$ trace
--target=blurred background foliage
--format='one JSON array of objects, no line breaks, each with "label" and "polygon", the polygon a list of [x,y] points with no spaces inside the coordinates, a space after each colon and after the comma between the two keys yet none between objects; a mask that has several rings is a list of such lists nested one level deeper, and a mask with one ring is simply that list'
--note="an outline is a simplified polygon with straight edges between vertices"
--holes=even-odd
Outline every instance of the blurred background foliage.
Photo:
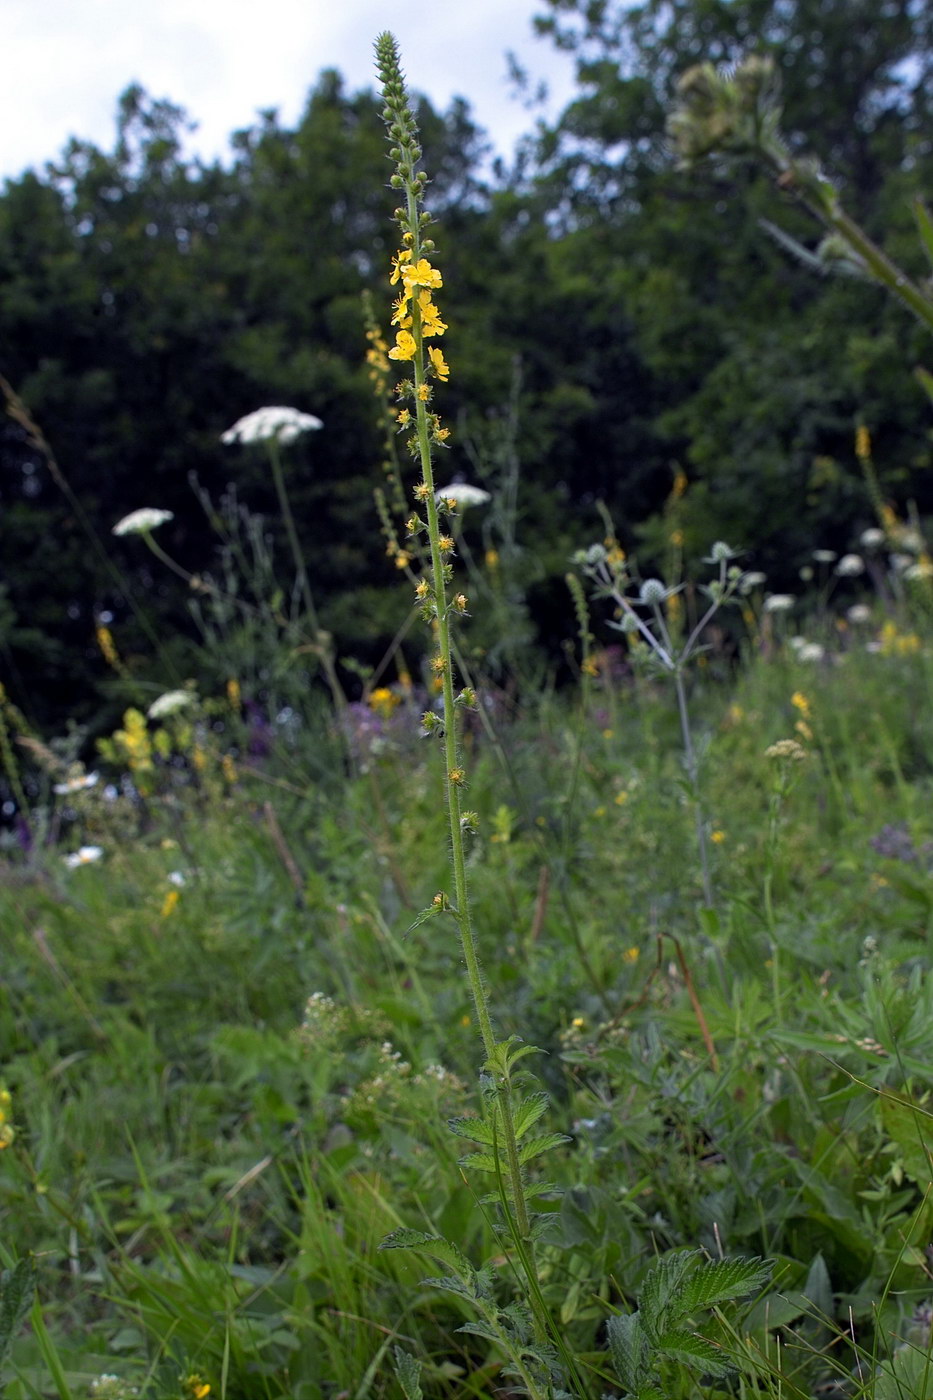
[{"label": "blurred background foliage", "polygon": [[[497,492],[504,436],[516,509],[513,587],[528,598],[531,633],[553,659],[575,626],[562,579],[572,550],[602,534],[596,502],[606,502],[624,543],[662,552],[664,505],[679,467],[691,483],[678,508],[688,557],[724,536],[778,587],[789,584],[815,544],[840,549],[874,517],[852,445],[857,421],[871,428],[882,490],[897,506],[931,510],[929,404],[908,371],[933,355],[908,313],[858,277],[820,277],[765,231],[765,219],[812,248],[820,230],[758,167],[678,171],[664,134],[677,78],[690,64],[768,52],[780,68],[788,144],[817,154],[853,215],[917,278],[924,275],[910,204],[933,188],[933,10],[919,0],[658,0],[631,7],[614,0],[545,0],[536,26],[576,57],[578,94],[552,126],[539,122],[509,163],[489,163],[489,145],[460,100],[442,114],[423,101],[418,111],[443,274],[451,376],[442,411],[454,430],[446,480],[461,474]],[[46,169],[6,182],[0,195],[0,374],[40,427],[54,460],[16,416],[0,417],[0,654],[9,694],[37,727],[61,725],[65,716],[106,731],[123,698],[94,638],[97,619],[108,621],[131,672],[157,665],[163,681],[198,673],[199,634],[183,589],[135,539],[111,540],[112,523],[144,504],[175,512],[159,540],[186,570],[219,572],[216,522],[204,504],[230,494],[265,518],[263,546],[280,563],[285,549],[265,456],[222,448],[218,436],[236,418],[267,402],[314,412],[326,425],[288,450],[285,467],[314,590],[352,692],[352,664],[375,664],[406,617],[406,600],[381,543],[372,493],[381,478],[382,428],[366,369],[361,293],[369,287],[387,321],[391,197],[377,99],[323,72],[294,131],[272,111],[235,137],[228,167],[183,159],[184,111],[133,86],[121,98],[112,152],[76,140]],[[155,658],[146,632],[164,639]]]}]

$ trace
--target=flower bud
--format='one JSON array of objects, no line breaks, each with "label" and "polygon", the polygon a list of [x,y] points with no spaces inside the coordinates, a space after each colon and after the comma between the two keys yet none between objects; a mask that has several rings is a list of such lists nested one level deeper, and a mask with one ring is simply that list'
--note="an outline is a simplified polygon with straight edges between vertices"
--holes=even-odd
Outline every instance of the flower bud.
[{"label": "flower bud", "polygon": [[666,596],[667,591],[664,584],[660,580],[651,578],[644,581],[641,586],[639,594],[639,600],[643,605],[655,606],[661,603]]}]

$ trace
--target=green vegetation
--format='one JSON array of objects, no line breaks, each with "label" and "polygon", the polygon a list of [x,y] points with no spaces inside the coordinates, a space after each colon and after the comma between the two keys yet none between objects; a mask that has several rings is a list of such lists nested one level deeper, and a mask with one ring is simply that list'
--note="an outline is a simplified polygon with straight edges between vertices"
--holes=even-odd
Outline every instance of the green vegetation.
[{"label": "green vegetation", "polygon": [[[313,97],[299,138],[268,119],[231,172],[183,169],[177,159],[177,113],[126,98],[114,162],[75,147],[67,195],[33,178],[8,188],[1,222],[24,192],[89,241],[54,266],[75,291],[86,283],[85,251],[126,258],[110,379],[36,360],[64,401],[87,398],[103,462],[172,414],[150,383],[142,401],[93,400],[184,331],[187,285],[157,331],[135,319],[136,257],[151,238],[164,260],[158,296],[190,257],[224,329],[188,322],[191,373],[208,343],[241,378],[178,402],[178,438],[162,434],[165,463],[199,435],[207,457],[225,447],[244,486],[198,479],[196,532],[169,470],[146,473],[147,498],[123,498],[128,470],[104,490],[63,474],[45,415],[5,381],[9,442],[25,484],[39,462],[61,496],[23,485],[11,596],[38,565],[30,535],[67,505],[61,572],[48,600],[70,596],[101,670],[64,711],[58,687],[83,668],[68,638],[10,601],[0,720],[0,1381],[9,1400],[930,1400],[933,1395],[933,570],[921,493],[881,467],[872,423],[933,383],[898,347],[888,386],[847,421],[848,485],[830,495],[790,491],[781,434],[723,491],[703,465],[697,434],[775,422],[789,376],[753,388],[762,365],[787,359],[792,325],[820,336],[851,318],[825,284],[814,320],[777,299],[769,323],[779,360],[755,363],[762,285],[725,304],[694,302],[685,274],[671,300],[661,297],[660,264],[640,265],[660,342],[688,325],[720,359],[674,408],[653,402],[646,431],[658,449],[679,411],[686,465],[633,508],[644,482],[585,471],[571,493],[560,435],[631,406],[608,407],[606,344],[588,282],[617,224],[631,240],[613,286],[637,378],[652,366],[651,337],[638,322],[637,250],[663,234],[712,237],[714,222],[683,224],[663,182],[729,178],[741,161],[751,182],[725,203],[738,221],[759,216],[759,169],[829,228],[812,254],[800,229],[769,224],[774,257],[794,257],[804,275],[843,264],[857,282],[861,335],[895,313],[871,301],[874,281],[903,304],[913,333],[933,324],[927,206],[914,199],[912,240],[885,251],[885,230],[866,231],[786,124],[773,77],[784,44],[813,67],[843,59],[841,8],[827,1],[611,5],[553,1],[555,37],[579,49],[583,95],[504,187],[479,189],[460,138],[470,132],[463,109],[442,122],[409,99],[390,34],[378,39],[379,107],[327,78]],[[922,166],[901,64],[928,52],[922,19],[893,5],[860,38],[873,111],[898,88],[866,146]],[[365,217],[329,243],[321,182],[350,179]],[[282,221],[263,201],[313,190],[321,237],[310,266],[299,213]],[[619,179],[593,158],[601,122],[639,132]],[[564,190],[522,252],[491,252],[504,215],[528,233],[527,215]],[[318,407],[262,406],[227,426],[231,385]],[[95,545],[91,612],[70,565],[81,532]],[[380,112],[389,140],[396,240],[380,203]],[[519,310],[533,272],[569,257],[564,280]],[[767,52],[726,71],[701,60],[731,55],[752,26]],[[665,93],[679,174],[657,165]],[[717,421],[714,382],[752,365]],[[249,239],[282,238],[280,283]],[[811,384],[814,405],[846,374],[828,359]],[[136,220],[96,241],[97,220],[131,206]],[[212,245],[220,207],[247,242]],[[398,587],[380,585],[364,560],[385,553]],[[827,92],[818,115],[845,159]],[[170,218],[163,228],[145,201],[156,195]],[[596,495],[592,518],[565,509]]]}]

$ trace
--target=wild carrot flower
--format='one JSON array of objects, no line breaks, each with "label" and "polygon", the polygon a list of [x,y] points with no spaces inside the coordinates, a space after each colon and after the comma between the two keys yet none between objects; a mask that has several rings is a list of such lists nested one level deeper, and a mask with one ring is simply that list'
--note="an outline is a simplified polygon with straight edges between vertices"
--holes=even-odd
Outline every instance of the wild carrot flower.
[{"label": "wild carrot flower", "polygon": [[170,716],[196,703],[197,697],[190,691],[176,689],[162,694],[154,700],[147,710],[148,718],[157,720]]},{"label": "wild carrot flower", "polygon": [[474,506],[486,504],[491,498],[490,493],[480,488],[467,483],[455,482],[448,486],[440,488],[436,493],[436,499],[439,503],[443,501],[453,502],[457,507],[464,509]]},{"label": "wild carrot flower", "polygon": [[305,432],[322,428],[323,424],[319,418],[290,407],[280,406],[265,406],[241,418],[222,434],[220,439],[226,446],[236,443],[247,444],[274,441],[283,444],[290,443]]},{"label": "wild carrot flower", "polygon": [[173,519],[173,512],[155,508],[140,508],[124,517],[113,527],[112,533],[117,536],[121,536],[133,534],[147,534],[161,525]]},{"label": "wild carrot flower", "polygon": [[856,577],[862,574],[865,568],[864,562],[860,556],[852,552],[843,556],[836,565],[835,572],[838,577]]},{"label": "wild carrot flower", "polygon": [[57,795],[68,795],[91,788],[97,784],[100,776],[97,772],[78,774],[54,785],[53,792]]},{"label": "wild carrot flower", "polygon": [[777,613],[790,611],[794,606],[795,600],[792,595],[782,594],[770,594],[765,600],[763,606],[765,612],[773,614]]}]

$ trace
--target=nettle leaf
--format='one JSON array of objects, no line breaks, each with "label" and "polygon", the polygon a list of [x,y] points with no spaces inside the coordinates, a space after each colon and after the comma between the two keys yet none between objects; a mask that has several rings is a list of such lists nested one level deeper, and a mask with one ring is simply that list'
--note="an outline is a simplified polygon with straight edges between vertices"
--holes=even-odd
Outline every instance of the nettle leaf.
[{"label": "nettle leaf", "polygon": [[425,1253],[449,1266],[460,1279],[468,1280],[472,1285],[475,1279],[475,1270],[456,1244],[443,1238],[405,1227],[401,1227],[384,1238],[379,1245],[380,1249],[410,1248]]},{"label": "nettle leaf", "polygon": [[541,1155],[554,1147],[559,1146],[571,1141],[567,1134],[557,1133],[553,1133],[530,1139],[519,1146],[519,1162],[523,1164]]},{"label": "nettle leaf", "polygon": [[[647,1275],[639,1297],[642,1324],[647,1335],[654,1341],[658,1333],[666,1329],[670,1321],[685,1316],[689,1310],[682,1301],[682,1292],[686,1278],[690,1275],[701,1256],[699,1250],[687,1250],[667,1255],[656,1263]],[[673,1302],[673,1317],[667,1316]]]},{"label": "nettle leaf", "polygon": [[507,1041],[498,1043],[484,1067],[489,1073],[496,1077],[508,1077],[514,1065],[527,1056],[544,1052],[538,1047],[521,1041],[520,1037],[512,1036]]},{"label": "nettle leaf", "polygon": [[492,1126],[483,1119],[476,1116],[470,1116],[447,1120],[447,1126],[456,1135],[469,1140],[493,1146],[494,1142],[494,1132]]},{"label": "nettle leaf", "polygon": [[703,1373],[716,1379],[722,1379],[732,1374],[736,1369],[721,1349],[699,1334],[677,1330],[665,1334],[658,1338],[658,1347],[663,1351],[665,1358],[677,1361],[694,1368],[700,1368]]},{"label": "nettle leaf", "polygon": [[540,1091],[518,1101],[513,1109],[513,1124],[516,1138],[520,1139],[523,1135],[543,1115],[550,1105],[549,1095],[544,1091]]},{"label": "nettle leaf", "polygon": [[650,1378],[647,1362],[648,1344],[638,1312],[633,1314],[612,1316],[607,1321],[607,1333],[613,1366],[619,1379],[627,1392],[638,1395]]},{"label": "nettle leaf", "polygon": [[726,1301],[743,1297],[762,1289],[770,1279],[772,1264],[756,1258],[730,1258],[704,1263],[683,1282],[679,1303],[681,1315],[685,1315],[698,1308],[716,1306]]},{"label": "nettle leaf", "polygon": [[423,1400],[423,1393],[420,1386],[421,1362],[397,1345],[393,1348],[394,1354],[394,1368],[406,1400]]}]

